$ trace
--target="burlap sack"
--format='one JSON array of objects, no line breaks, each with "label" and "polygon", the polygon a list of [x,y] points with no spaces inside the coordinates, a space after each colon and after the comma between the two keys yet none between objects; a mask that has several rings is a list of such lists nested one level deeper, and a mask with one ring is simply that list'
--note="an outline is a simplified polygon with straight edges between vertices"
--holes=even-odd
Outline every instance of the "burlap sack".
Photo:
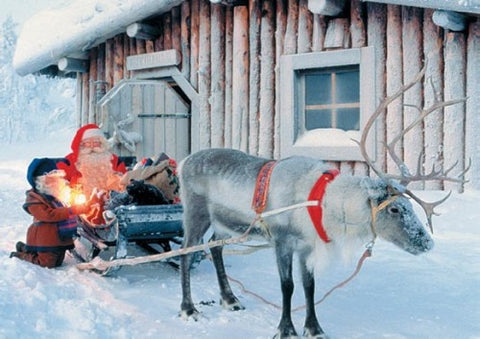
[{"label": "burlap sack", "polygon": [[176,173],[176,166],[171,160],[167,159],[162,161],[158,164],[139,168],[129,171],[123,175],[120,181],[121,184],[126,185],[132,180],[143,180],[146,182],[156,186],[162,191],[170,203],[179,203],[179,182]]}]

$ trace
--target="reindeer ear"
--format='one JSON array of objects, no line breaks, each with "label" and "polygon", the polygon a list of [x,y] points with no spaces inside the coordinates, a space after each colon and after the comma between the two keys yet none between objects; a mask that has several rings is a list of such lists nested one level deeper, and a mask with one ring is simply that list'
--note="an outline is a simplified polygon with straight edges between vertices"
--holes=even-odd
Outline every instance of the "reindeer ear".
[{"label": "reindeer ear", "polygon": [[367,192],[368,197],[373,200],[376,201],[382,200],[388,193],[387,192],[387,187],[386,183],[381,180],[375,180],[368,177],[364,177],[360,182],[360,186],[366,190]]}]

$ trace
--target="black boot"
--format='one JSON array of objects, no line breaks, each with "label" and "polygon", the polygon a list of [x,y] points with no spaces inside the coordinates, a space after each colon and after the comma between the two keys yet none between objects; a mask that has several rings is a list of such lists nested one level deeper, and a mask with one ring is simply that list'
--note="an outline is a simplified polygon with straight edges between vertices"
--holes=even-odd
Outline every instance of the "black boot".
[{"label": "black boot", "polygon": [[19,240],[16,244],[16,251],[19,252],[24,252],[25,250],[25,245],[26,247],[25,243],[24,243],[20,241]]},{"label": "black boot", "polygon": [[18,253],[16,252],[11,252],[9,257],[11,258],[16,257],[18,257]]}]

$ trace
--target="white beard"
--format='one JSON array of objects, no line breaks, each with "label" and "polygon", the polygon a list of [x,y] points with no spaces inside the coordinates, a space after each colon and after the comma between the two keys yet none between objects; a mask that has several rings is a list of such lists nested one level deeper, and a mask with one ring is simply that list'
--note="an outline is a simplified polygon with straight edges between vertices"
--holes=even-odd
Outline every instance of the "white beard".
[{"label": "white beard", "polygon": [[90,196],[94,188],[108,192],[110,189],[108,186],[108,178],[114,175],[111,162],[112,156],[111,152],[105,151],[98,152],[94,148],[92,152],[88,153],[84,152],[80,152],[76,165],[77,168],[82,175],[78,182],[82,185],[83,191],[87,198]]},{"label": "white beard", "polygon": [[43,194],[46,194],[54,197],[58,200],[66,204],[68,203],[68,200],[70,189],[68,181],[64,178],[66,173],[62,170],[55,170],[43,176],[38,176],[35,181],[37,191]]}]

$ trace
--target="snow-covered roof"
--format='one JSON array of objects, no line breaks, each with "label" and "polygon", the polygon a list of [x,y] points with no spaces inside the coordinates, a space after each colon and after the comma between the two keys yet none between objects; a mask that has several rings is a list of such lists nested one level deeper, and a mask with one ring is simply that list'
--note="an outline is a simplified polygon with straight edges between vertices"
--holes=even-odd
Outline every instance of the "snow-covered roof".
[{"label": "snow-covered roof", "polygon": [[[59,59],[66,57],[77,57],[91,48],[124,31],[129,24],[168,11],[185,0],[82,0],[66,2],[64,6],[59,8],[41,11],[25,22],[17,42],[13,63],[16,72],[21,75],[37,72],[51,65],[56,65]],[[429,8],[435,8],[470,13],[480,14],[480,0],[362,0],[368,1]]]},{"label": "snow-covered roof", "polygon": [[62,57],[75,56],[87,51],[93,47],[118,34],[125,31],[127,26],[136,21],[167,11],[180,4],[183,0],[82,0],[69,2],[62,7],[41,11],[36,14],[24,23],[18,39],[13,61],[14,68],[18,74],[23,75],[39,71],[58,62]]},{"label": "snow-covered roof", "polygon": [[467,13],[480,14],[480,0],[363,0],[361,1],[401,5],[407,6],[445,10]]}]

